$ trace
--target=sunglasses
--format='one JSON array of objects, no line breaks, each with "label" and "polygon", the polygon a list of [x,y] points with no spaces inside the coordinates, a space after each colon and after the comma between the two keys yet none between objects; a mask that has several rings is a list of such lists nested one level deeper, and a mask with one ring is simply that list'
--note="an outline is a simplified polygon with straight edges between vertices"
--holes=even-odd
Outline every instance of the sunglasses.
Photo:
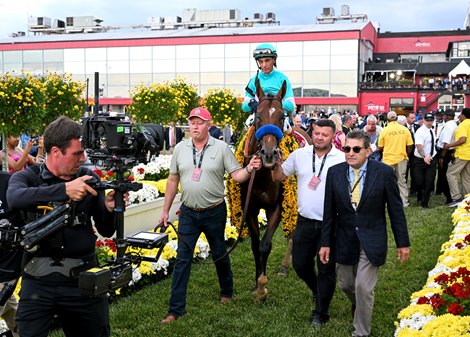
[{"label": "sunglasses", "polygon": [[365,147],[356,146],[352,147],[348,146],[344,146],[343,149],[345,153],[349,153],[352,149],[354,153],[358,153],[362,150],[360,149],[365,149]]}]

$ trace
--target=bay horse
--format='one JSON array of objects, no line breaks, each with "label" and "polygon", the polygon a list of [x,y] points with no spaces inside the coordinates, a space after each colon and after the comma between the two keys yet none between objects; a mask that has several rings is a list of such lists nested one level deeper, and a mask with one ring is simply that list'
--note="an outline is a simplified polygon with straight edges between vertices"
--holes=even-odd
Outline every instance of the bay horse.
[{"label": "bay horse", "polygon": [[[259,99],[259,104],[255,115],[254,124],[255,134],[248,140],[248,151],[245,155],[244,164],[248,164],[251,157],[257,155],[262,159],[262,168],[255,172],[248,208],[246,212],[246,220],[251,238],[251,246],[255,261],[256,275],[256,301],[265,301],[268,293],[266,288],[267,280],[266,272],[267,262],[272,246],[272,238],[281,220],[282,213],[283,187],[282,182],[273,182],[270,171],[274,168],[276,159],[280,154],[279,144],[283,136],[283,126],[285,117],[282,106],[282,100],[286,92],[286,81],[276,95],[269,94],[265,95],[260,85],[256,82],[256,94]],[[261,209],[266,210],[267,224],[264,236],[260,240],[260,230],[258,222],[258,215]],[[246,203],[249,181],[240,185],[242,206]]]}]

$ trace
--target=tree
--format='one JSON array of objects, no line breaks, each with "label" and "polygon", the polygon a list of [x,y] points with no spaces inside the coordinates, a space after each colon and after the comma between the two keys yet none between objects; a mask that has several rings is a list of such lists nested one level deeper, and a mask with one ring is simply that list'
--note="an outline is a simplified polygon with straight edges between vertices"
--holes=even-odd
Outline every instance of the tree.
[{"label": "tree", "polygon": [[6,169],[6,153],[5,148],[6,136],[13,135],[20,135],[23,133],[38,134],[42,133],[45,127],[59,116],[64,115],[76,120],[80,117],[85,110],[86,103],[81,96],[85,86],[80,82],[72,81],[70,75],[49,74],[37,77],[30,74],[21,72],[22,74],[8,73],[0,77],[0,133],[3,137],[3,168]]},{"label": "tree", "polygon": [[246,117],[241,108],[241,97],[236,95],[231,89],[225,88],[212,88],[207,91],[204,100],[204,106],[210,111],[213,122],[221,126],[231,125],[235,131],[242,131]]},{"label": "tree", "polygon": [[51,122],[63,115],[77,121],[82,117],[86,109],[87,104],[85,99],[82,95],[85,88],[85,84],[78,81],[73,81],[71,75],[67,74],[48,73],[46,76],[40,78],[44,85],[46,98],[45,109],[45,114],[43,122],[43,127],[45,127]]},{"label": "tree", "polygon": [[45,112],[46,97],[44,83],[34,77],[30,74],[23,73],[18,75],[8,73],[0,77],[0,132],[6,135],[19,135],[25,132],[37,133],[41,130]]},{"label": "tree", "polygon": [[148,85],[142,84],[135,88],[131,92],[132,102],[127,111],[140,123],[150,123],[167,124],[172,121],[178,122],[185,122],[190,110],[197,105],[199,98],[197,94],[197,90],[195,86],[187,83],[182,79],[177,79],[171,82],[155,83]]}]

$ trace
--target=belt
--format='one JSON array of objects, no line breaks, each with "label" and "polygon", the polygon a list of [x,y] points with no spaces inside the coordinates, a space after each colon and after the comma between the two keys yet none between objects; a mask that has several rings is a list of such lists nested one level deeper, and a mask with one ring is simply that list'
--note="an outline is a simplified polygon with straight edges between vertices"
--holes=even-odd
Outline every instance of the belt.
[{"label": "belt", "polygon": [[198,212],[203,212],[209,210],[218,206],[224,202],[224,199],[222,199],[220,200],[211,206],[206,208],[192,208],[185,205],[184,206],[193,211]]}]

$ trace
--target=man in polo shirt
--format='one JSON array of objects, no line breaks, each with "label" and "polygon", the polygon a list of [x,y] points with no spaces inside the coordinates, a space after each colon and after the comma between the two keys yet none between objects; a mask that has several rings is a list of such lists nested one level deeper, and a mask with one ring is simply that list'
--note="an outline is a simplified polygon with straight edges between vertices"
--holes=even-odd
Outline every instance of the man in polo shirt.
[{"label": "man in polo shirt", "polygon": [[245,168],[241,168],[228,144],[209,135],[211,116],[208,110],[204,108],[195,108],[189,113],[189,126],[190,138],[178,143],[174,150],[170,166],[170,174],[167,181],[163,211],[159,221],[166,226],[168,222],[170,208],[180,185],[182,205],[180,209],[180,217],[178,229],[179,240],[176,260],[172,276],[172,283],[168,314],[166,318],[161,321],[162,324],[170,324],[185,313],[186,294],[195,245],[201,233],[204,233],[210,246],[212,257],[215,262],[220,288],[220,303],[230,302],[233,294],[233,278],[229,257],[226,253],[224,236],[227,214],[226,205],[224,199],[224,180],[225,172],[229,173],[235,181],[240,183],[246,181],[254,170],[261,168],[261,161],[259,157],[253,157]]},{"label": "man in polo shirt", "polygon": [[404,207],[409,206],[408,195],[408,188],[406,182],[406,172],[409,154],[411,154],[413,143],[412,136],[407,128],[397,123],[397,115],[395,111],[391,111],[387,114],[388,124],[381,132],[378,143],[379,151],[383,153],[382,161],[393,168],[397,177],[401,197]]},{"label": "man in polo shirt", "polygon": [[446,149],[455,148],[455,160],[450,162],[447,172],[447,177],[451,195],[453,202],[447,205],[450,207],[456,207],[462,199],[462,195],[460,192],[458,184],[458,177],[460,174],[463,190],[463,195],[470,193],[470,108],[464,108],[459,116],[460,123],[455,132],[455,140],[450,144],[445,144],[444,148]]}]

